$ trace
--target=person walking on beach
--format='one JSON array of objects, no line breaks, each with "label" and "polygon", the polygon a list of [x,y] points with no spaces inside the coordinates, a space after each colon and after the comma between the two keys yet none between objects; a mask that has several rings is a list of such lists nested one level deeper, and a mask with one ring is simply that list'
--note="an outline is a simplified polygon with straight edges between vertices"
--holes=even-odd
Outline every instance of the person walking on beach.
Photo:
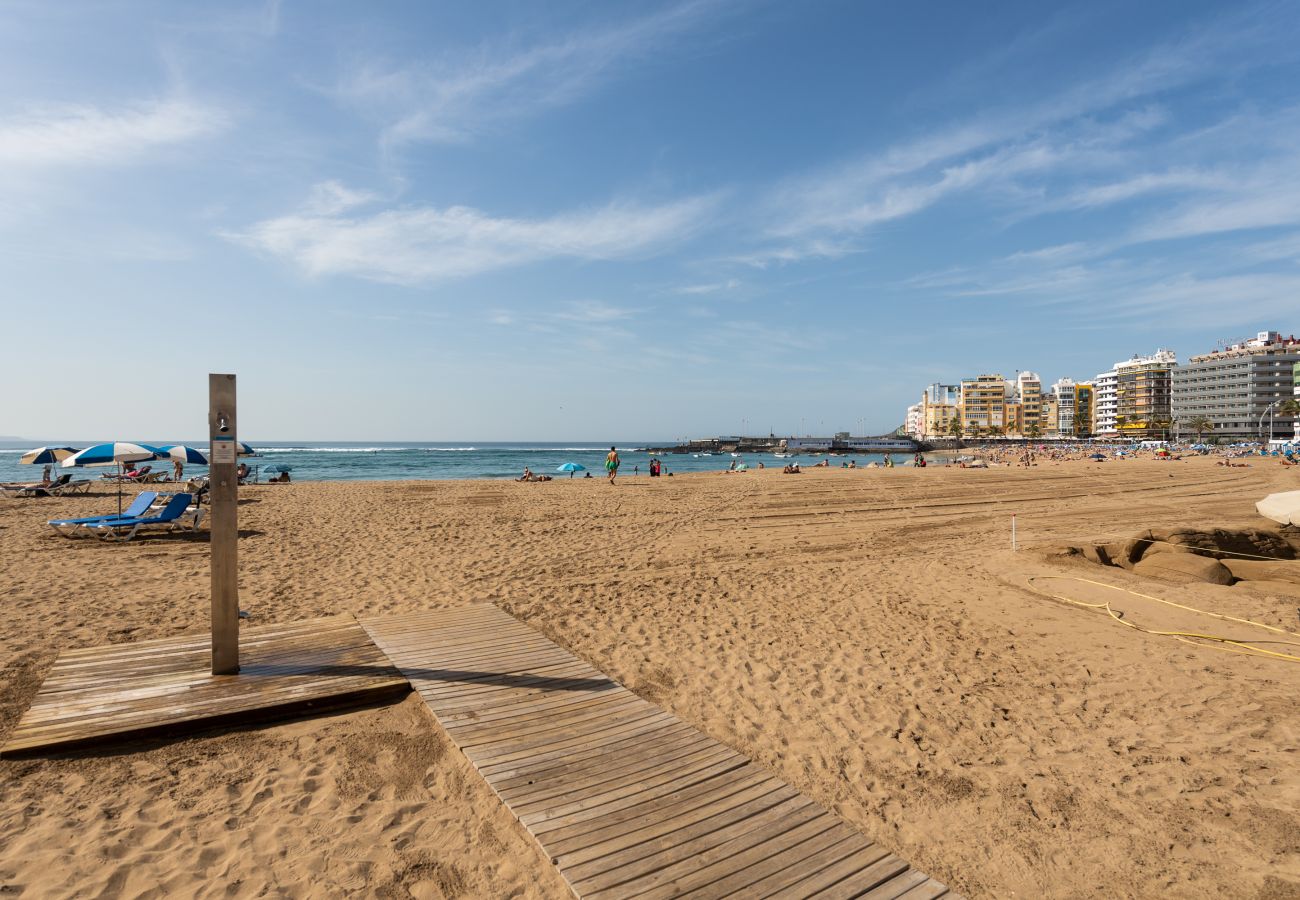
[{"label": "person walking on beach", "polygon": [[609,483],[614,484],[620,462],[620,459],[615,447],[611,446],[611,449],[607,457],[605,464],[608,474]]},{"label": "person walking on beach", "polygon": [[183,461],[179,458],[173,460],[173,482],[180,482],[183,477]]}]

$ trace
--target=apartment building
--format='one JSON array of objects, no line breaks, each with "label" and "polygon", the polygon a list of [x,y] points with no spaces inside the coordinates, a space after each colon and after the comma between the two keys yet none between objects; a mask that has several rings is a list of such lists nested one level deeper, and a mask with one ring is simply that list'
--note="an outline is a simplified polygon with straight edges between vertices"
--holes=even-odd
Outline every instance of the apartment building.
[{"label": "apartment building", "polygon": [[1000,374],[988,374],[972,379],[964,379],[961,384],[961,420],[964,432],[973,435],[986,434],[992,429],[1004,429],[1006,424],[1007,385]]},{"label": "apartment building", "polygon": [[1100,373],[1094,377],[1094,415],[1093,434],[1102,437],[1114,437],[1118,435],[1117,422],[1116,418],[1118,413],[1117,379],[1118,373],[1113,369],[1107,372]]},{"label": "apartment building", "polygon": [[1041,404],[1040,417],[1040,432],[1042,437],[1053,438],[1060,436],[1059,429],[1059,418],[1058,399],[1056,393],[1052,392],[1043,397]]},{"label": "apartment building", "polygon": [[1092,383],[1075,383],[1073,391],[1073,424],[1071,434],[1076,437],[1084,438],[1092,436],[1094,417],[1094,391]]},{"label": "apartment building", "polygon": [[924,418],[923,413],[923,406],[920,402],[907,408],[904,429],[905,433],[910,436],[916,438],[921,438],[925,437],[923,429]]},{"label": "apartment building", "polygon": [[1127,361],[1115,364],[1116,380],[1116,431],[1121,436],[1138,440],[1167,438],[1172,424],[1172,372],[1177,364],[1176,355],[1171,351],[1162,349],[1147,357],[1134,357]]},{"label": "apartment building", "polygon": [[1019,434],[1028,435],[1030,423],[1039,423],[1041,418],[1042,394],[1042,388],[1041,381],[1037,373],[1027,371],[1016,374],[1015,390],[1017,400],[1021,408],[1019,416],[1019,426],[1016,430]]},{"label": "apartment building", "polygon": [[921,400],[922,412],[921,419],[922,437],[942,437],[950,434],[950,423],[955,418],[960,421],[960,412],[962,393],[961,385],[934,383],[926,387]]},{"label": "apartment building", "polygon": [[1193,422],[1203,417],[1213,425],[1208,434],[1227,439],[1285,439],[1294,436],[1294,419],[1276,415],[1277,408],[1282,402],[1295,396],[1297,364],[1300,360],[1300,342],[1293,336],[1283,337],[1277,332],[1265,331],[1256,336],[1189,359],[1187,364],[1174,367],[1171,376],[1171,414],[1179,432],[1186,434],[1196,431]]},{"label": "apartment building", "polygon": [[1051,433],[1060,437],[1072,436],[1075,432],[1075,383],[1073,379],[1063,378],[1053,384],[1051,388],[1056,413],[1055,420],[1051,425]]}]

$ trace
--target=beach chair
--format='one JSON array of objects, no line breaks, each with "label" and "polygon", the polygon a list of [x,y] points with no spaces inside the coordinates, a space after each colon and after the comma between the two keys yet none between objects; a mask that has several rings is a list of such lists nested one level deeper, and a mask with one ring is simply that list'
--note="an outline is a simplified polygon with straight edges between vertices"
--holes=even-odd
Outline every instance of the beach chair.
[{"label": "beach chair", "polygon": [[147,465],[142,467],[132,475],[121,473],[105,473],[100,476],[101,479],[114,482],[129,483],[136,483],[142,481],[152,470],[152,465]]},{"label": "beach chair", "polygon": [[4,487],[15,496],[24,497],[49,496],[56,494],[70,483],[72,476],[70,472],[61,475],[50,484],[46,485],[38,483],[8,485]]},{"label": "beach chair", "polygon": [[62,496],[72,494],[88,494],[91,486],[90,480],[86,479],[78,479],[51,488],[50,493],[57,496]]},{"label": "beach chair", "polygon": [[155,515],[128,519],[115,519],[99,523],[80,526],[91,530],[103,540],[125,542],[131,540],[141,528],[165,526],[172,531],[181,524],[184,519],[190,518],[196,531],[201,513],[189,509],[193,497],[187,493],[179,493],[171,497],[166,506]]},{"label": "beach chair", "polygon": [[57,532],[66,536],[71,536],[81,531],[82,526],[114,520],[134,519],[145,515],[158,496],[158,492],[146,491],[138,494],[130,505],[120,514],[111,514],[71,519],[51,520],[46,523]]}]

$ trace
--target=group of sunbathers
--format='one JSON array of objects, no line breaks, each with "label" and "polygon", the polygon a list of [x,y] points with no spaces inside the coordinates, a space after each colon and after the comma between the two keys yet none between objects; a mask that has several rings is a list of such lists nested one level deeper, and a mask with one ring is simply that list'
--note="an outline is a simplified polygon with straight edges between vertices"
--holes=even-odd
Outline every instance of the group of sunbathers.
[{"label": "group of sunbathers", "polygon": [[553,476],[547,475],[539,475],[532,472],[530,468],[525,467],[523,475],[516,480],[520,482],[538,482],[551,481]]}]

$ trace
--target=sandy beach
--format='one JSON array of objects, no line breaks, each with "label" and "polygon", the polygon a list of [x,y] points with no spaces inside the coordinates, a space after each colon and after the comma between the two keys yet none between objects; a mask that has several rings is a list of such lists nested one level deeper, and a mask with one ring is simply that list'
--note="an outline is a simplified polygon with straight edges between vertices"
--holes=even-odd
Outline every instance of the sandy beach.
[{"label": "sandy beach", "polygon": [[[1266,461],[1228,470],[1200,458],[1177,462],[1047,462],[1031,469],[817,469],[634,479],[515,482],[301,483],[253,486],[240,491],[241,604],[256,625],[342,614],[379,614],[491,601],[640,694],[770,769],[882,845],[970,897],[1300,897],[1300,665],[1147,635],[1031,591],[1031,576],[1074,575],[1297,631],[1300,586],[1175,584],[1059,556],[1060,546],[1127,539],[1144,528],[1274,526],[1254,514],[1253,501],[1272,491],[1300,489],[1300,474]],[[227,729],[0,764],[0,890],[31,896],[566,897],[567,886],[413,696],[399,703],[242,730]],[[116,498],[103,487],[90,497],[0,501],[0,592],[7,620],[0,637],[0,736],[15,725],[60,649],[202,632],[208,625],[207,545],[203,535],[165,534],[119,546],[54,536],[45,519],[112,510]],[[1154,628],[1188,628],[1188,614],[1134,601],[1126,608]],[[1056,580],[1054,590],[1092,601],[1099,587]],[[1011,515],[1016,515],[1020,552],[1010,551]]]}]

